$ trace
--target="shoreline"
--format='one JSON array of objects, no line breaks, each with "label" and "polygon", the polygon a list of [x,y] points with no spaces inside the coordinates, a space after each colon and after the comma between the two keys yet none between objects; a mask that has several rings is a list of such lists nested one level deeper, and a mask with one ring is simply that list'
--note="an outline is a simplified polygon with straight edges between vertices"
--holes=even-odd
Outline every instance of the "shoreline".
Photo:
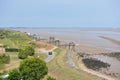
[{"label": "shoreline", "polygon": [[[102,79],[109,80],[119,80],[119,78],[112,75],[108,75],[104,73],[102,73],[99,71],[94,70],[87,68],[83,62],[81,60],[83,59],[76,61],[76,62],[73,61],[75,60],[69,60],[73,62],[67,62],[69,61],[65,62],[69,65],[68,66],[74,67],[76,69],[80,68],[80,70],[82,70],[86,72],[91,74],[92,75],[96,76]],[[95,55],[102,55],[104,53],[108,55],[112,53],[114,53],[114,51],[108,50],[101,48],[91,46],[85,45],[80,45],[78,43],[76,47],[79,48],[77,50],[78,52],[76,53],[81,52],[86,54]],[[75,63],[77,62],[78,66],[77,67]],[[72,54],[71,58],[73,58],[73,55],[75,54]]]},{"label": "shoreline", "polygon": [[[81,52],[87,54],[91,54],[92,55],[96,54],[99,55],[97,54],[101,55],[101,53],[105,53],[109,54],[113,52],[114,52],[114,51],[101,48],[92,46],[84,45],[76,44],[78,45],[74,48],[76,49],[77,47],[77,50],[75,51]],[[101,78],[101,77],[108,80],[118,80],[113,78],[115,77],[108,75],[107,75],[103,73],[102,73],[99,71],[92,70],[87,68],[84,68],[85,66],[84,63],[81,64],[83,64],[82,67],[84,64],[84,67],[81,69],[86,69],[82,71],[84,71],[88,73],[91,73],[91,74],[96,76]],[[71,64],[67,66],[69,66],[73,65],[71,66],[77,69],[79,68],[75,65],[74,60],[73,62],[70,58],[68,61],[70,61],[65,63],[69,63]],[[62,41],[63,43],[67,43],[68,42]],[[72,57],[71,56],[71,58],[72,58]],[[79,65],[79,67],[80,67],[80,66]],[[90,71],[91,71],[92,72],[90,72]],[[96,75],[96,74],[97,74],[98,75]]]},{"label": "shoreline", "polygon": [[[117,59],[116,56],[111,55],[112,53],[117,53],[117,52],[112,52],[112,51],[109,51],[104,49],[99,49],[99,48],[96,48],[94,49],[94,47],[91,48],[90,46],[89,47],[87,46],[87,47],[85,45],[83,47],[85,50],[80,49],[82,48],[82,45],[77,53],[82,53],[85,54],[85,58],[88,58],[90,54],[90,58],[93,58],[94,55],[103,55],[104,57],[105,55],[109,57],[113,57],[113,58]],[[114,72],[109,72],[109,70],[107,71],[107,73],[106,73],[106,71],[105,72],[103,71],[102,73],[101,70],[96,71],[96,70],[93,70],[86,67],[85,64],[82,61],[79,60],[78,61],[76,60],[76,62],[78,62],[79,61],[79,67],[83,66],[82,69],[85,69],[84,71],[88,72],[88,73],[90,73],[94,75],[98,74],[97,76],[99,76],[100,77],[101,76],[101,77],[105,77],[107,80],[119,80],[120,79],[119,76],[118,77],[119,73],[117,73],[118,75],[114,75]],[[93,52],[91,52],[89,53],[89,51],[91,51],[92,50]],[[96,58],[97,60],[100,60]],[[111,74],[111,75],[108,75],[108,74]],[[93,52],[95,52],[94,54]],[[104,61],[101,61],[104,62]],[[92,71],[92,72],[89,72]],[[81,59],[81,60],[83,60]],[[80,65],[82,65],[80,66]],[[109,73],[107,74],[107,73]],[[100,74],[100,76],[99,75]],[[85,48],[84,47],[85,47]],[[92,49],[93,48],[93,49]],[[87,50],[87,51],[86,51]],[[115,55],[115,54],[114,54]],[[111,56],[110,55],[111,55]],[[78,63],[77,63],[78,64]],[[113,65],[113,64],[112,64]],[[115,73],[116,74],[116,73]],[[108,76],[108,77],[107,77]],[[113,79],[112,79],[113,78]],[[115,79],[114,79],[115,78]]]},{"label": "shoreline", "polygon": [[79,58],[77,63],[80,69],[81,69],[86,72],[96,76],[103,79],[110,80],[118,80],[108,75],[103,74],[98,71],[93,70],[86,67],[84,63],[83,63],[81,58]]},{"label": "shoreline", "polygon": [[82,58],[81,57],[77,55],[77,53],[73,51],[69,51],[66,56],[66,64],[72,68],[76,69],[77,70],[81,70],[93,76],[95,76],[99,78],[101,79],[99,80],[105,80],[103,79],[108,80],[117,80],[119,79],[115,79],[115,78],[105,74],[101,73],[98,71],[93,70],[86,67],[84,63],[82,62]]},{"label": "shoreline", "polygon": [[[106,53],[110,53],[114,51],[104,49],[102,48],[96,47],[85,45],[83,45],[77,44],[77,47],[79,51],[87,54],[89,53],[90,54],[95,54]],[[116,80],[111,78],[113,77],[109,76],[111,77],[106,77],[108,76],[97,71],[93,71],[91,74],[95,75],[95,73],[93,72],[101,73],[96,76],[102,77],[109,80]],[[88,68],[88,73],[90,73],[89,70]],[[86,70],[85,72],[87,72]],[[63,43],[64,43],[64,42],[63,41]],[[66,42],[65,41],[65,43],[66,43]],[[86,67],[86,69],[87,69],[87,68]]]},{"label": "shoreline", "polygon": [[[100,54],[100,53],[111,53],[111,51],[102,48],[99,48],[99,47],[88,46],[88,45],[80,45],[80,44],[77,44],[75,48],[77,48],[77,50],[75,51],[81,52],[86,54],[92,54],[93,55],[93,54]],[[114,80],[114,79],[111,79],[111,77],[107,77],[104,74],[101,73],[101,74],[96,75],[97,77],[100,77],[100,76],[109,80]],[[88,69],[88,73],[93,74],[95,75],[95,72],[100,73],[100,72],[96,71],[94,72],[94,71],[92,72]],[[78,67],[76,67],[76,65],[74,64],[74,62],[77,63],[74,61],[74,58],[72,62],[72,65],[74,65],[73,67],[76,67],[78,69]],[[72,55],[69,55],[73,57],[68,57],[71,59],[74,57],[74,53],[72,53]],[[81,63],[81,62],[78,60],[79,64]],[[83,65],[84,66],[84,63],[82,63]],[[66,43],[66,42],[63,42],[63,43]],[[84,69],[84,67],[81,68]],[[87,70],[84,71],[87,72]],[[66,55],[65,57],[68,56]],[[51,43],[50,45],[52,45]],[[103,76],[101,76],[102,74]],[[45,42],[44,42],[45,43]],[[67,42],[68,43],[68,42]],[[48,43],[47,44],[48,44]],[[54,45],[54,44],[53,44]],[[66,49],[67,49],[67,48]],[[71,62],[71,61],[70,61]],[[66,62],[67,63],[67,62]],[[69,65],[68,65],[69,66]],[[80,66],[79,66],[80,67]],[[87,69],[87,68],[86,68]],[[91,72],[91,73],[90,72]],[[100,76],[99,76],[100,75]]]}]

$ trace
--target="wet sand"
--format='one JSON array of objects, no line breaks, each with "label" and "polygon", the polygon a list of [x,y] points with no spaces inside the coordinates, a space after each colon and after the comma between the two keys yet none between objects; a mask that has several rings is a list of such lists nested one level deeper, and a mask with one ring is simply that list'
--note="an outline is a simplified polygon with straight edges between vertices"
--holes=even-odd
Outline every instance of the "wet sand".
[{"label": "wet sand", "polygon": [[92,46],[84,45],[78,45],[77,47],[76,45],[76,49],[79,53],[80,52],[88,54],[96,54],[107,53],[111,53],[113,51],[102,48]]},{"label": "wet sand", "polygon": [[119,45],[120,47],[120,39],[119,41],[109,37],[103,36],[99,36],[102,38],[112,42],[115,44]]}]

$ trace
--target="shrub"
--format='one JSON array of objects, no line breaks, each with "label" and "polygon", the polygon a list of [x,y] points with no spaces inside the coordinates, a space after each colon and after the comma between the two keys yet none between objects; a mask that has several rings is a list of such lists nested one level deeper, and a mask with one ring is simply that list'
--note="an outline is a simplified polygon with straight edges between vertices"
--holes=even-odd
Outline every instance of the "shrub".
[{"label": "shrub", "polygon": [[48,73],[48,69],[45,62],[38,58],[28,58],[26,59],[22,62],[21,63],[19,69],[21,76],[22,80],[42,80],[40,79],[44,78],[44,76]]},{"label": "shrub", "polygon": [[25,46],[25,50],[26,50],[29,56],[33,56],[35,51],[34,52],[34,48],[30,45],[26,45],[28,46]]},{"label": "shrub", "polygon": [[2,78],[0,78],[0,80],[2,80]]},{"label": "shrub", "polygon": [[19,52],[19,49],[15,48],[6,48],[5,51],[8,52]]},{"label": "shrub", "polygon": [[56,79],[49,76],[47,79],[48,80],[56,80]]},{"label": "shrub", "polygon": [[26,46],[24,46],[20,49],[18,57],[21,59],[24,59],[28,57],[26,56],[33,56],[35,51],[34,52],[34,48],[32,46],[28,45]]},{"label": "shrub", "polygon": [[15,69],[16,70],[11,71],[9,74],[8,80],[20,80],[20,75],[19,71]]},{"label": "shrub", "polygon": [[28,54],[26,51],[27,50],[23,50],[21,49],[18,55],[19,60],[20,59],[24,59],[27,58]]},{"label": "shrub", "polygon": [[10,56],[9,55],[3,54],[4,55],[0,55],[0,63],[8,64],[10,61]]}]

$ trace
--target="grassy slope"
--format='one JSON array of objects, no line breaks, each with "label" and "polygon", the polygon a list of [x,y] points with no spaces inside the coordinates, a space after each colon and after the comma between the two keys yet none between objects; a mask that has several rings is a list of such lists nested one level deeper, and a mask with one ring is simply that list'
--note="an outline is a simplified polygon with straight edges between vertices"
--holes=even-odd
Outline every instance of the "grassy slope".
[{"label": "grassy slope", "polygon": [[42,52],[40,53],[35,53],[35,55],[33,56],[38,57],[38,55],[40,59],[44,60],[49,56],[47,54],[43,54]]},{"label": "grassy slope", "polygon": [[[24,45],[28,43],[30,40],[31,42],[31,38],[30,38],[26,35],[19,32],[12,31],[8,30],[3,30],[4,34],[3,35],[5,36],[4,39],[0,39],[0,44],[8,45],[6,46],[9,47],[13,47],[11,48],[15,47],[13,48],[19,47],[24,44]],[[0,34],[2,34],[1,32]]]},{"label": "grassy slope", "polygon": [[[20,47],[21,45],[25,45],[26,44],[33,39],[30,38],[26,35],[19,32],[12,31],[8,30],[3,30],[0,32],[0,36],[1,34],[5,37],[2,39],[0,39],[0,44],[3,44],[7,46],[7,47],[16,48]],[[22,60],[18,59],[18,53],[13,53],[15,52],[11,53],[8,53],[7,51],[6,55],[7,53],[10,57],[10,64],[5,64],[4,67],[3,66],[0,70],[0,74],[1,73],[5,71],[3,70],[8,71],[18,67],[20,63],[20,61]]]},{"label": "grassy slope", "polygon": [[3,44],[8,46],[9,47],[13,47],[11,48],[16,47],[17,47],[14,43],[14,42],[9,39],[5,38],[6,39],[0,39],[0,44]]},{"label": "grassy slope", "polygon": [[49,75],[53,76],[54,77],[58,80],[99,80],[97,78],[87,74],[88,73],[82,72],[84,71],[79,71],[72,68],[67,65],[65,60],[66,58],[66,51],[68,50],[61,49],[59,48],[54,51],[56,53],[56,57],[50,62],[48,64],[49,71]]},{"label": "grassy slope", "polygon": [[[4,73],[4,71],[8,71],[7,72],[14,69],[19,67],[19,65],[22,60],[18,59],[18,53],[16,52],[17,53],[13,52],[10,52],[12,53],[7,52],[6,55],[7,53],[10,57],[10,64],[5,64],[3,68],[0,68],[0,73]],[[42,54],[39,53],[39,55],[37,52],[34,56],[36,57],[39,56],[40,59],[45,60],[43,59],[47,58],[47,55],[45,54],[40,53]],[[29,57],[31,57],[30,55]],[[0,65],[0,67],[1,67],[1,66]],[[33,57],[33,56],[32,56],[32,57]]]}]

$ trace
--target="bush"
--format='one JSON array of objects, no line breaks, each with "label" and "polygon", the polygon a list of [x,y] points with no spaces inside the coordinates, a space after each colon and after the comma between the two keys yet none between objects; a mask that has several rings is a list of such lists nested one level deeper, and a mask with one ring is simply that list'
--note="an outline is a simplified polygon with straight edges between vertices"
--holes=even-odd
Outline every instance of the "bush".
[{"label": "bush", "polygon": [[44,78],[44,76],[48,73],[48,69],[45,62],[38,58],[28,58],[26,59],[22,62],[21,63],[19,69],[21,76],[22,80],[42,80],[40,79]]},{"label": "bush", "polygon": [[8,52],[19,52],[19,49],[15,48],[6,48],[5,51]]},{"label": "bush", "polygon": [[26,50],[29,56],[33,56],[35,51],[34,52],[34,48],[30,45],[26,45],[28,46],[25,46],[25,50]]},{"label": "bush", "polygon": [[8,80],[20,80],[20,75],[19,71],[15,69],[16,70],[11,71],[9,74]]},{"label": "bush", "polygon": [[18,59],[24,59],[28,57],[26,56],[33,56],[35,51],[34,52],[34,48],[32,46],[28,45],[26,46],[24,46],[20,49],[18,57],[20,58]]},{"label": "bush", "polygon": [[10,56],[9,55],[3,54],[4,55],[0,55],[0,63],[8,64],[10,61]]},{"label": "bush", "polygon": [[21,49],[18,55],[19,59],[23,59],[27,58],[28,54],[26,51],[27,50],[23,50]]},{"label": "bush", "polygon": [[49,76],[47,79],[48,80],[56,80],[56,79]]}]

